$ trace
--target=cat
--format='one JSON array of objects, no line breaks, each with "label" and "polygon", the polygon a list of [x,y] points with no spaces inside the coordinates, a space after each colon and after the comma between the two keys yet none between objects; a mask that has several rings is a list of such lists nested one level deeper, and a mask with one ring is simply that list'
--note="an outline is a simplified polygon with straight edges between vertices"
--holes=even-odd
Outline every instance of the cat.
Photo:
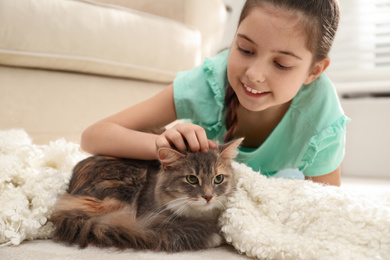
[{"label": "cat", "polygon": [[231,164],[237,153],[236,149],[243,139],[238,139],[225,144],[219,145],[217,149],[211,149],[207,152],[190,152],[182,153],[170,148],[160,148],[158,152],[159,160],[147,161],[101,156],[92,156],[80,162],[74,167],[68,190],[56,203],[51,219],[55,227],[54,240],[83,248],[90,245],[100,247],[115,247],[120,249],[131,248],[135,249],[174,252],[189,250],[196,250],[220,246],[224,241],[219,232],[217,224],[219,212],[224,208],[224,203],[229,195],[234,191],[234,174]]}]

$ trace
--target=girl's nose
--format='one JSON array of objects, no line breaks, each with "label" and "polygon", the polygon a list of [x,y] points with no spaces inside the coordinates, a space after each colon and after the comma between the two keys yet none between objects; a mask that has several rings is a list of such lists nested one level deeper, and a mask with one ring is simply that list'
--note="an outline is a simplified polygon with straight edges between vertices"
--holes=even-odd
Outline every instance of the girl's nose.
[{"label": "girl's nose", "polygon": [[264,83],[266,78],[265,75],[264,67],[259,60],[258,62],[254,62],[249,65],[246,71],[246,74],[251,82],[256,83]]}]

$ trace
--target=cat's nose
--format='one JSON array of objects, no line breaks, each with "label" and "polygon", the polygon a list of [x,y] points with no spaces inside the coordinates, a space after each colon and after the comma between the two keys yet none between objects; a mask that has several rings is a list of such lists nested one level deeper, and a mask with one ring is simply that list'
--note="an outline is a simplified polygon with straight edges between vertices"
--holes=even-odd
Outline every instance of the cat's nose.
[{"label": "cat's nose", "polygon": [[208,203],[213,197],[214,196],[210,196],[204,195],[206,196],[202,196]]}]

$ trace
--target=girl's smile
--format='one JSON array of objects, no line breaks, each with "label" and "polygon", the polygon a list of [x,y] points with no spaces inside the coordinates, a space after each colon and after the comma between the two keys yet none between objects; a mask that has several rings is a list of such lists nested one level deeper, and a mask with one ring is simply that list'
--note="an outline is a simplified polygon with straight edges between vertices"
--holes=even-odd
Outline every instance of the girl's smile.
[{"label": "girl's smile", "polygon": [[257,90],[249,86],[244,83],[243,82],[243,87],[245,92],[248,96],[258,98],[263,97],[268,94],[269,94],[269,92]]}]

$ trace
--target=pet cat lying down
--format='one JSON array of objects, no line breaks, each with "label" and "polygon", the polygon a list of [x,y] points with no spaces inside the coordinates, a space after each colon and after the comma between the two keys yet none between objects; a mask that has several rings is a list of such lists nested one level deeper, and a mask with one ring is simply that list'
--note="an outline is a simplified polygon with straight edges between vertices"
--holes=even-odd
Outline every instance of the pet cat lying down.
[{"label": "pet cat lying down", "polygon": [[52,217],[55,227],[54,239],[71,245],[75,244],[83,248],[89,245],[101,247],[109,247],[143,249],[172,252],[201,249],[219,246],[223,241],[217,226],[218,216],[227,198],[234,191],[234,172],[231,166],[232,161],[236,155],[236,149],[243,139],[238,139],[207,152],[195,153],[188,152],[184,154],[169,148],[161,148],[158,152],[160,160],[152,161],[147,161],[100,156],[92,156],[82,161],[75,166],[67,193],[60,198],[55,207]]}]

